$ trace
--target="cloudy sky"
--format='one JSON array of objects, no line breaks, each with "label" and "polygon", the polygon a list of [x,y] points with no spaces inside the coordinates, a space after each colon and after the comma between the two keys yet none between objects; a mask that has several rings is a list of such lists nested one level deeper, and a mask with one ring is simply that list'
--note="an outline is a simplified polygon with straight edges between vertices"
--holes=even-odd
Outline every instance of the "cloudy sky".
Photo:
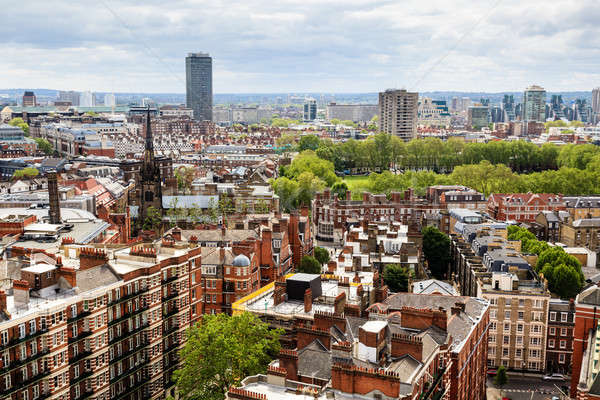
[{"label": "cloudy sky", "polygon": [[126,92],[185,92],[184,57],[188,52],[205,51],[213,56],[214,93],[273,92],[373,92],[389,87],[403,87],[413,90],[518,91],[535,82],[550,91],[588,90],[600,84],[600,9],[596,0],[380,0],[137,0],[26,0],[17,7],[5,0],[0,0],[1,9],[10,10],[0,25],[0,88],[22,87]]}]

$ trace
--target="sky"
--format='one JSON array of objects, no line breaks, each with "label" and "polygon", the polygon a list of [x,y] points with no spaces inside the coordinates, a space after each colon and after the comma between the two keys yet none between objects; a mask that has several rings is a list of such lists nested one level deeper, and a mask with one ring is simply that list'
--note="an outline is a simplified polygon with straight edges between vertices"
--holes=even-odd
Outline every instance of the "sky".
[{"label": "sky", "polygon": [[213,93],[352,92],[374,92],[393,87],[419,91],[449,90],[498,92],[519,91],[532,84],[538,84],[550,91],[590,90],[600,84],[600,9],[596,0],[384,0],[378,1],[356,0],[78,0],[27,0],[17,7],[5,0],[0,0],[0,9],[10,10],[0,25],[0,88],[42,88],[120,92],[185,93],[185,57],[188,52],[209,52],[213,59]]}]

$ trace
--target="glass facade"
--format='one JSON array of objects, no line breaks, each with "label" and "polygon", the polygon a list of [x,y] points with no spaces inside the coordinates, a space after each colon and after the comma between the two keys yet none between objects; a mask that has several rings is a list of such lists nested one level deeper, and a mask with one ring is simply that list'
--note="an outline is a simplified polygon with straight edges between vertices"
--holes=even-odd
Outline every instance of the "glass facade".
[{"label": "glass facade", "polygon": [[186,105],[193,110],[194,119],[201,121],[206,120],[212,121],[212,103],[213,99],[212,82],[212,59],[208,53],[189,53],[186,59]]}]

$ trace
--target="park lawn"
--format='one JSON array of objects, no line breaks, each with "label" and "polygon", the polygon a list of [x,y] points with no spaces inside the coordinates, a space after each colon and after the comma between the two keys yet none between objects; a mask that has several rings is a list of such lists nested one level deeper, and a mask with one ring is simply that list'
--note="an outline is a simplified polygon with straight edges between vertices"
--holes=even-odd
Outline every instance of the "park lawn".
[{"label": "park lawn", "polygon": [[369,176],[346,176],[342,179],[347,184],[349,189],[352,193],[352,198],[360,198],[362,191],[368,191],[368,182]]}]

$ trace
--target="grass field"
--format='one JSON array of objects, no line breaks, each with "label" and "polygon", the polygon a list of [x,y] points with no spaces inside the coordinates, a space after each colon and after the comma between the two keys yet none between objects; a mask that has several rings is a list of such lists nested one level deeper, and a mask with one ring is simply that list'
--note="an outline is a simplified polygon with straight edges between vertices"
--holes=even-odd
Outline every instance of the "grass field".
[{"label": "grass field", "polygon": [[353,194],[353,198],[356,197],[360,197],[361,192],[367,191],[368,176],[347,176],[342,179],[346,183]]}]

